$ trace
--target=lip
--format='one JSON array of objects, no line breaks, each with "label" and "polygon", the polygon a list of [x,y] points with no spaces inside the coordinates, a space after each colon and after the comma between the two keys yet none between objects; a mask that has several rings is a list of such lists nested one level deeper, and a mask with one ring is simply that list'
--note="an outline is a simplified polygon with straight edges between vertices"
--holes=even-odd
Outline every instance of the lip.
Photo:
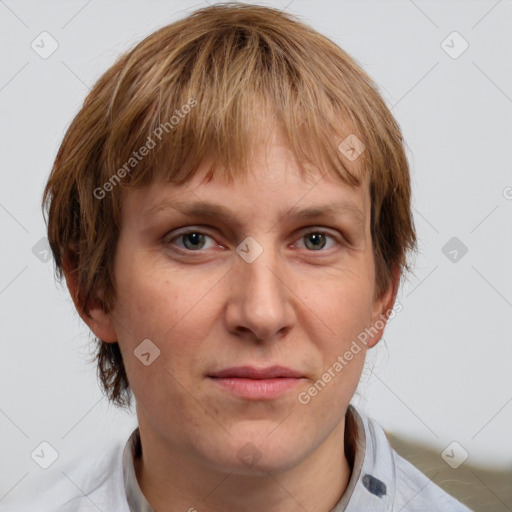
[{"label": "lip", "polygon": [[286,367],[278,366],[274,366],[263,368],[257,368],[249,366],[240,366],[238,367],[233,367],[212,373],[208,377],[218,386],[223,390],[241,398],[253,400],[267,400],[276,398],[295,388],[305,377],[301,373]]},{"label": "lip", "polygon": [[296,371],[286,367],[274,365],[266,368],[258,368],[250,366],[240,366],[228,368],[209,374],[209,377],[218,378],[233,378],[256,379],[294,378],[303,378],[304,375]]}]

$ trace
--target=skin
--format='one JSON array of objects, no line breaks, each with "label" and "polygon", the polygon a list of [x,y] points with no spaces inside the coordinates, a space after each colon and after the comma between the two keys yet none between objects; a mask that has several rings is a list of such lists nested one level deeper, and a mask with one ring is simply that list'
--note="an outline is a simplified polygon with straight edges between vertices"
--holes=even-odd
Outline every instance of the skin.
[{"label": "skin", "polygon": [[[336,177],[320,173],[306,181],[278,130],[274,130],[268,144],[260,144],[247,180],[237,179],[230,184],[215,177],[211,182],[202,181],[202,172],[182,186],[162,182],[128,192],[123,205],[122,227],[115,260],[115,278],[119,294],[112,314],[107,315],[97,306],[82,316],[96,336],[107,342],[119,342],[136,402],[143,456],[136,464],[137,479],[145,496],[157,512],[191,510],[219,512],[223,510],[281,512],[304,510],[326,512],[332,509],[344,493],[351,474],[343,443],[346,410],[357,386],[363,367],[366,350],[382,339],[383,327],[351,361],[306,406],[298,401],[298,394],[310,388],[362,332],[393,307],[396,294],[397,277],[379,298],[375,298],[375,267],[371,241],[369,184],[365,181],[360,188],[351,188]],[[295,388],[272,400],[243,400],[218,387],[207,375],[213,371],[240,365],[266,367],[275,364],[298,370],[303,376]],[[144,211],[164,200],[213,202],[230,208],[237,222],[185,217],[172,207],[144,216]],[[333,202],[353,204],[362,215],[344,212],[311,219],[282,217],[292,207],[304,208]],[[254,262],[248,264],[235,250],[248,235],[254,238],[264,251]],[[144,339],[149,339],[160,349],[160,356],[146,367],[133,352]],[[258,461],[250,466],[240,459],[240,451],[249,442]],[[205,236],[199,240],[180,235],[186,227]],[[325,244],[315,248],[314,233],[326,232]],[[76,287],[67,273],[69,288],[74,296]]]}]

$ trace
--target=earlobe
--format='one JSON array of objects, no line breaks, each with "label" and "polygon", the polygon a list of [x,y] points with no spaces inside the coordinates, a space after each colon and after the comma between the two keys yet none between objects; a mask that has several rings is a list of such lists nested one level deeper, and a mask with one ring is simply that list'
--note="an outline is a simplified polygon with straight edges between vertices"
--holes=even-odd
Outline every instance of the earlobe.
[{"label": "earlobe", "polygon": [[84,312],[79,312],[81,317],[97,338],[105,342],[110,343],[117,342],[118,338],[114,327],[111,314],[106,312],[102,298],[101,291],[97,297],[87,303]]},{"label": "earlobe", "polygon": [[102,307],[94,307],[89,309],[87,320],[82,317],[96,337],[105,342],[110,343],[117,342],[118,338],[114,327],[111,315],[105,312]]},{"label": "earlobe", "polygon": [[400,276],[398,267],[395,267],[392,272],[392,277],[391,277],[387,288],[381,296],[374,301],[372,312],[371,335],[368,340],[367,347],[372,348],[379,342],[383,335],[384,330],[392,310],[395,302],[399,284]]},{"label": "earlobe", "polygon": [[73,256],[73,253],[68,253],[63,260],[62,266],[67,286],[78,314],[96,336],[102,341],[110,343],[118,341],[111,315],[105,311],[100,292],[96,298],[84,304],[80,297],[80,292],[78,284],[78,275],[76,271],[76,260]]}]

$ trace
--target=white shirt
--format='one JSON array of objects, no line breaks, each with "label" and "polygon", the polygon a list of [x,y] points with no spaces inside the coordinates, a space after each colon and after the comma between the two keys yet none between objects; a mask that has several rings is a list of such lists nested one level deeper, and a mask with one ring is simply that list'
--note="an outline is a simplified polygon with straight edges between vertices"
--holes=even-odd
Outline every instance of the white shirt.
[{"label": "white shirt", "polygon": [[[375,422],[350,405],[347,412],[355,426],[356,440],[354,465],[346,491],[332,512],[470,512],[472,511],[442,490],[411,464],[396,453],[389,443],[383,429]],[[108,454],[95,455],[85,468],[79,468],[71,475],[64,476],[61,472],[59,481],[53,482],[50,486],[44,485],[29,498],[13,503],[0,503],[0,511],[17,512],[115,512],[154,512],[141,491],[136,478],[133,460],[140,452],[140,439],[137,427],[133,432],[127,442],[116,447]]]}]

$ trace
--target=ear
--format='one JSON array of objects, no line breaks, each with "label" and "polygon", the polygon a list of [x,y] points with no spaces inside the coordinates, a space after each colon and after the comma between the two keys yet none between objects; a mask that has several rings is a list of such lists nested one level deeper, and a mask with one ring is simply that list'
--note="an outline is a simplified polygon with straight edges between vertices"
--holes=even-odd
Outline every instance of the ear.
[{"label": "ear", "polygon": [[97,338],[105,342],[112,343],[117,341],[117,337],[111,316],[105,311],[101,292],[91,301],[84,305],[80,299],[80,292],[78,284],[78,276],[75,253],[71,250],[68,250],[62,262],[62,266],[68,288],[76,309],[82,319],[88,326]]},{"label": "ear", "polygon": [[371,327],[369,328],[370,334],[367,345],[368,349],[373,347],[381,340],[388,319],[392,311],[398,290],[400,277],[399,267],[397,266],[393,268],[391,277],[388,286],[381,296],[375,299],[372,309],[372,318]]}]

